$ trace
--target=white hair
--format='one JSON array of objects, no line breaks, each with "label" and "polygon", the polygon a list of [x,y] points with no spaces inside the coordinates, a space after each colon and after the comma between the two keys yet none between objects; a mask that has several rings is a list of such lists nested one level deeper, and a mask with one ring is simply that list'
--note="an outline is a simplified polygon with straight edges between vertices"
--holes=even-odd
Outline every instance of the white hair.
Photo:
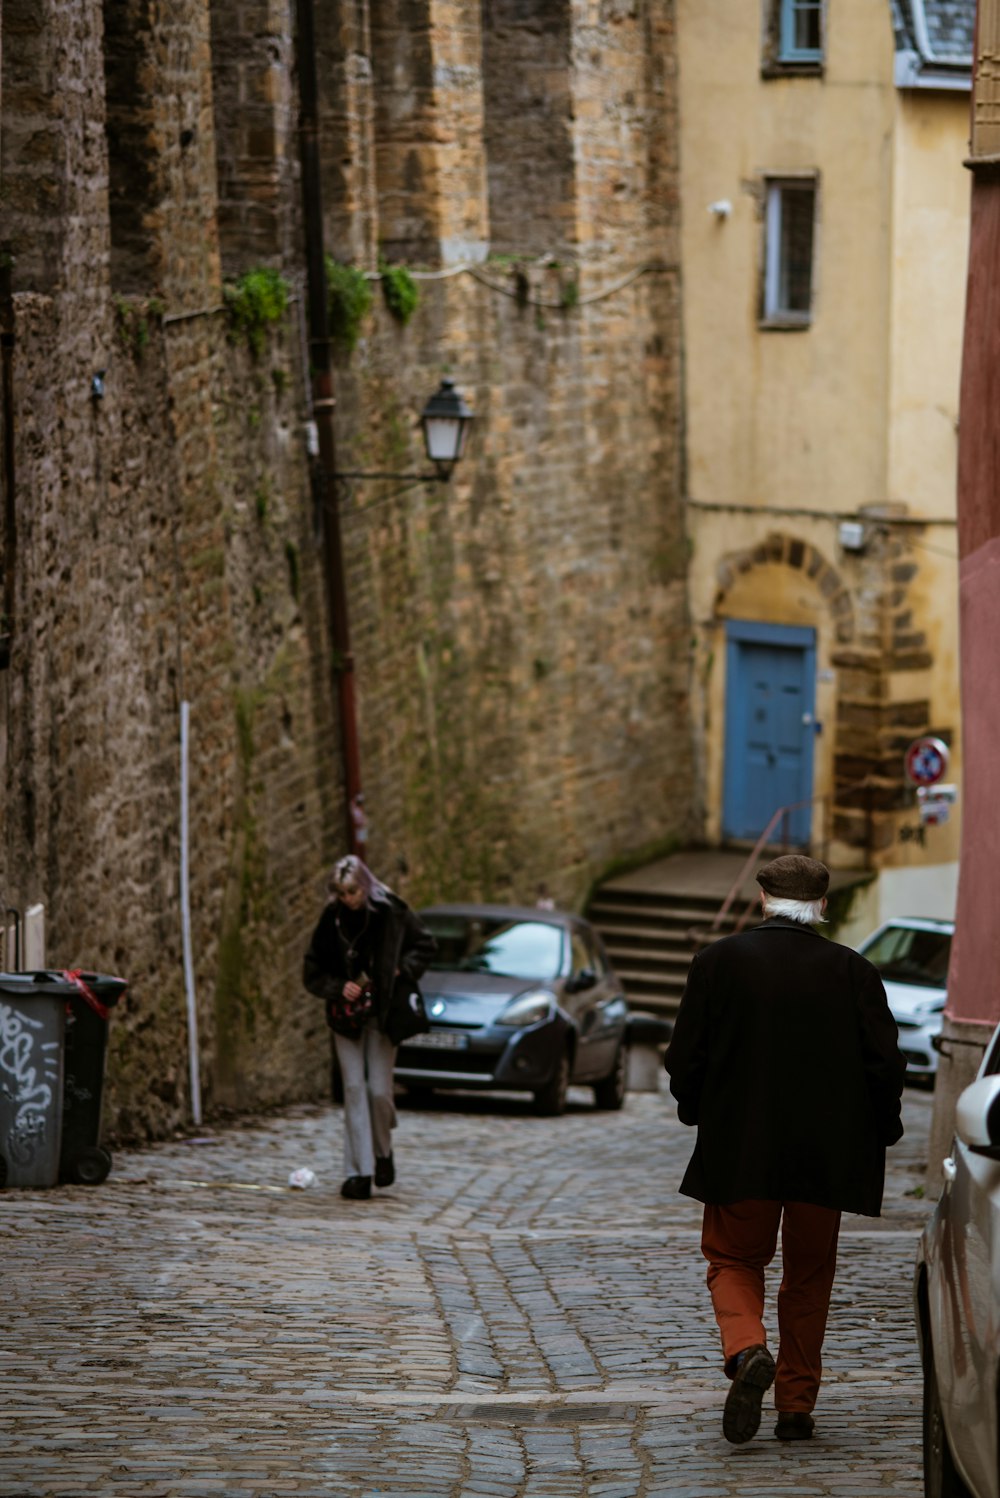
[{"label": "white hair", "polygon": [[330,875],[327,888],[331,899],[336,900],[339,887],[346,884],[353,885],[363,892],[367,903],[384,901],[390,892],[387,886],[375,876],[362,859],[355,855],[351,854],[340,858],[334,866]]},{"label": "white hair", "polygon": [[779,916],[807,925],[823,923],[825,919],[823,912],[824,900],[805,901],[779,897],[763,892],[763,914],[766,919]]}]

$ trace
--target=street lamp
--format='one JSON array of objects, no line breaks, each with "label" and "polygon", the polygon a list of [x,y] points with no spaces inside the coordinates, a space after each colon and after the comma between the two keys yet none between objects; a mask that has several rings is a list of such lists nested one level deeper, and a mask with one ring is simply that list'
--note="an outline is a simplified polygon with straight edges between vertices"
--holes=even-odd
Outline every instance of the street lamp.
[{"label": "street lamp", "polygon": [[475,417],[451,379],[443,378],[438,389],[427,402],[420,418],[424,433],[425,446],[428,458],[435,466],[439,479],[445,483],[449,480],[454,467],[463,455],[469,427]]},{"label": "street lamp", "polygon": [[420,417],[427,457],[434,466],[434,472],[420,473],[336,470],[332,477],[337,479],[397,479],[426,482],[431,481],[448,482],[455,466],[464,454],[469,427],[475,416],[450,378],[443,378],[438,389],[428,400]]}]

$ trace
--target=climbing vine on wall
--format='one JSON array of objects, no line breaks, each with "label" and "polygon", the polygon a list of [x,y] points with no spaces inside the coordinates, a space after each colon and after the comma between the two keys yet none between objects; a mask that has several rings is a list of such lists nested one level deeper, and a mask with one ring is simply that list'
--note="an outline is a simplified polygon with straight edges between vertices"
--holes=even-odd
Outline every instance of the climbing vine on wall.
[{"label": "climbing vine on wall", "polygon": [[278,271],[268,267],[259,267],[248,272],[234,283],[228,284],[223,289],[224,301],[229,322],[230,336],[235,340],[244,340],[256,357],[263,352],[269,327],[282,319],[288,307],[289,295],[288,284]]},{"label": "climbing vine on wall", "polygon": [[335,261],[329,254],[326,258],[329,327],[331,336],[345,351],[350,352],[356,347],[362,322],[372,306],[373,295],[370,283],[361,269]]},{"label": "climbing vine on wall", "polygon": [[420,296],[416,282],[407,268],[403,266],[391,266],[384,262],[380,262],[380,272],[383,295],[387,307],[391,315],[404,326],[414,313],[419,302]]},{"label": "climbing vine on wall", "polygon": [[153,327],[160,325],[165,309],[163,302],[155,297],[139,300],[116,296],[114,300],[114,311],[116,332],[120,345],[137,359],[141,358],[151,339]]}]

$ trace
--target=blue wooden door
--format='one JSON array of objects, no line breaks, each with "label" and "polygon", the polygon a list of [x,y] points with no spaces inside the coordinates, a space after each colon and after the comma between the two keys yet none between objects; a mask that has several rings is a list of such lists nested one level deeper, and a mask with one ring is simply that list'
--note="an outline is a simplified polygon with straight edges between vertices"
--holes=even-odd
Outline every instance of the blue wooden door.
[{"label": "blue wooden door", "polygon": [[[723,822],[723,835],[742,840],[758,838],[779,807],[809,800],[812,794],[813,772],[815,660],[815,633],[812,629],[733,620],[727,623],[727,699]],[[779,822],[769,840],[804,845],[809,841],[812,808],[803,804],[790,814],[786,829]]]}]

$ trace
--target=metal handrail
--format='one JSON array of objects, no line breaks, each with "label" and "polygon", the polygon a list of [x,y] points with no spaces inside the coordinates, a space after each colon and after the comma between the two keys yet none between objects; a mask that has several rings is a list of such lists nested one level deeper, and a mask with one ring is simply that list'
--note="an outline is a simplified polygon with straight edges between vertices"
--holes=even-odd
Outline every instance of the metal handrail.
[{"label": "metal handrail", "polygon": [[[787,831],[787,819],[790,813],[804,806],[827,801],[829,792],[822,795],[788,804],[779,808],[775,811],[755,844],[712,923],[710,933],[718,930],[727,915],[739,892],[750,870],[756,862],[779,821],[784,821]],[[755,895],[737,925],[737,931],[742,929],[756,900]]]},{"label": "metal handrail", "polygon": [[[748,874],[756,862],[779,821],[784,821],[787,833],[787,819],[792,812],[806,806],[829,802],[834,793],[826,792],[820,795],[787,804],[776,809],[754,846],[708,930],[708,939],[719,930],[737,897]],[[744,929],[759,898],[755,893],[734,927],[736,934]],[[860,780],[837,787],[836,793],[867,787],[871,784],[871,777],[867,775]],[[689,934],[699,945],[706,939],[693,927]],[[828,831],[825,827],[823,842],[823,851],[825,856]]]}]

